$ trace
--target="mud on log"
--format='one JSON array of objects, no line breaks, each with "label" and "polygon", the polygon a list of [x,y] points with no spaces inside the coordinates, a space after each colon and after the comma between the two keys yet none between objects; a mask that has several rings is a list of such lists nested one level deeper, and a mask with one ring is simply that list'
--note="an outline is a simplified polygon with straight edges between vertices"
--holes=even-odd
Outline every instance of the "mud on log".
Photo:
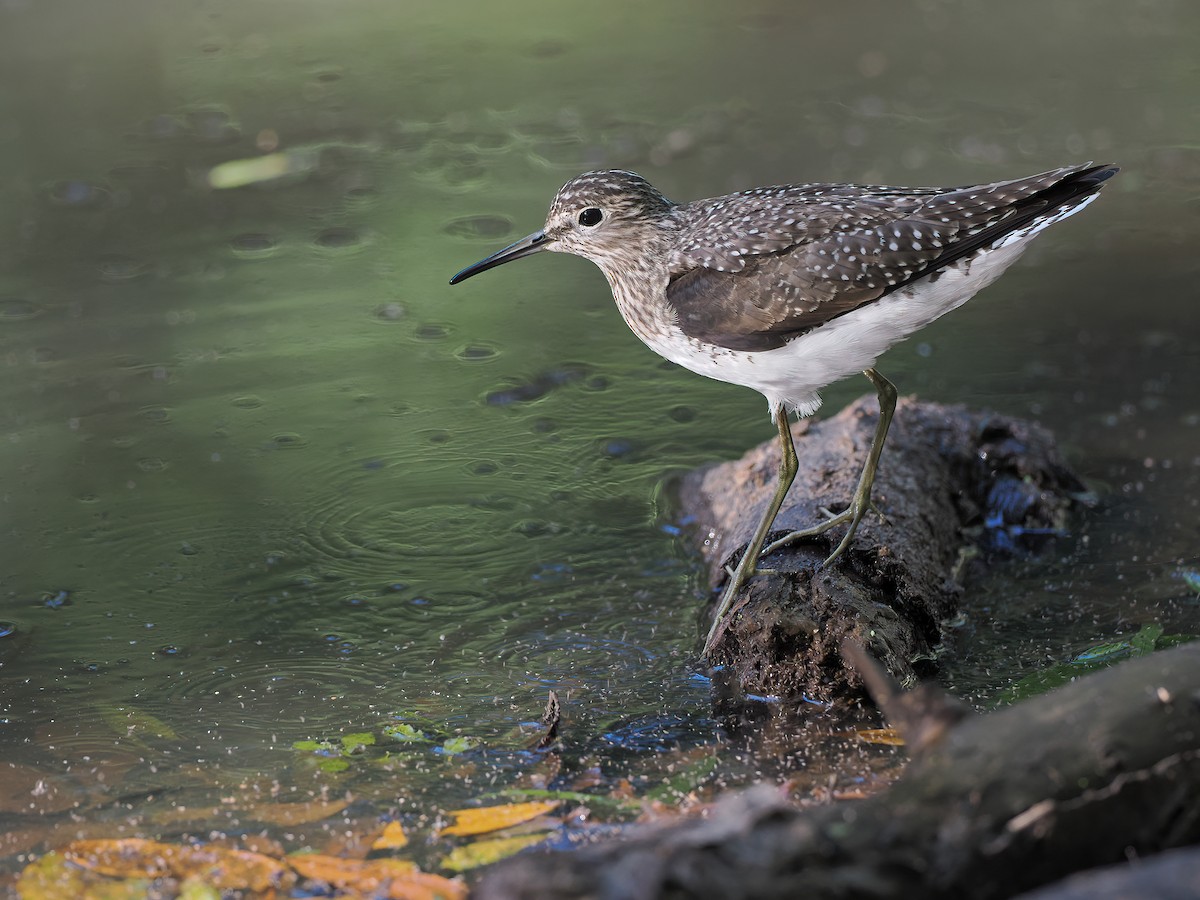
[{"label": "mud on log", "polygon": [[[747,692],[828,699],[857,691],[857,679],[842,663],[838,650],[845,638],[861,643],[906,685],[916,682],[912,660],[927,656],[941,640],[942,623],[955,614],[960,588],[955,579],[969,548],[1037,540],[1064,528],[1072,497],[1083,496],[1083,485],[1060,460],[1052,435],[1039,425],[1005,416],[901,398],[873,490],[877,513],[868,513],[844,556],[828,568],[819,566],[845,531],[839,527],[815,540],[782,549],[759,563],[775,573],[756,576],[744,589],[712,661],[727,664],[736,686]],[[696,518],[714,586],[724,580],[724,567],[737,561],[774,489],[779,450],[776,439],[751,450],[743,459],[690,472],[680,484],[680,502],[685,514]],[[851,496],[879,414],[874,398],[862,398],[828,421],[804,420],[793,426],[800,471],[774,526],[774,538],[821,521],[821,507],[841,509]]]},{"label": "mud on log", "polygon": [[534,853],[499,864],[473,893],[481,900],[711,898],[963,898],[1006,898],[1083,870],[1200,842],[1200,644],[1189,644],[1096,673],[1057,691],[988,715],[962,717],[925,745],[895,786],[870,798],[806,810],[794,809],[776,787],[762,786],[722,799],[705,818],[640,829],[624,840],[565,853]]}]

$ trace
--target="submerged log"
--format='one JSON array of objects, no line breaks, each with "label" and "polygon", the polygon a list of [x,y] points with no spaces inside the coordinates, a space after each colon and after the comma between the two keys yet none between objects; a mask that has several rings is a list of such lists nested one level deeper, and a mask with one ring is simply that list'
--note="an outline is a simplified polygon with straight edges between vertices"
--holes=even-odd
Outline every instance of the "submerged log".
[{"label": "submerged log", "polygon": [[717,898],[803,897],[808,898],[1007,898],[1079,871],[1200,841],[1200,643],[1131,660],[1024,703],[982,716],[943,717],[941,729],[916,728],[916,733],[931,735],[895,786],[868,799],[803,810],[793,807],[776,787],[762,786],[722,799],[706,817],[637,830],[621,841],[569,852],[528,854],[500,864],[483,879],[474,895],[482,900]]},{"label": "submerged log", "polygon": [[[845,532],[841,526],[816,539],[779,550],[759,564],[773,571],[752,579],[739,598],[712,661],[725,664],[736,685],[746,692],[827,699],[859,691],[857,679],[843,664],[837,649],[847,637],[863,645],[906,685],[916,681],[913,659],[929,658],[942,637],[942,624],[955,614],[961,589],[957,577],[974,548],[996,549],[1028,541],[1043,542],[1064,528],[1072,497],[1083,496],[1083,484],[1060,460],[1052,435],[1039,425],[1005,416],[901,398],[872,493],[877,512],[868,513],[846,553],[830,567],[820,565]],[[749,540],[774,488],[779,456],[777,439],[749,451],[742,459],[690,472],[679,486],[682,511],[697,521],[713,584],[718,586]],[[800,471],[774,526],[774,537],[820,522],[822,507],[838,510],[850,499],[879,414],[874,399],[862,398],[828,421],[804,420],[793,426]]]}]

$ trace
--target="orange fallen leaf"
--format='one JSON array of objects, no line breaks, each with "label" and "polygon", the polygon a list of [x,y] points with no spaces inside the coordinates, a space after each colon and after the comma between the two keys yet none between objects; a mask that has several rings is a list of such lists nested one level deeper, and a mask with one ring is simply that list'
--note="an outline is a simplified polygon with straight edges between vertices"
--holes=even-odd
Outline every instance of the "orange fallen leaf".
[{"label": "orange fallen leaf", "polygon": [[892,728],[883,728],[881,729],[861,729],[854,732],[855,736],[861,741],[867,743],[897,746],[903,746],[905,742],[896,730]]},{"label": "orange fallen leaf", "polygon": [[326,883],[340,890],[351,890],[367,896],[378,896],[382,890],[390,900],[463,900],[466,896],[466,886],[461,882],[422,872],[411,862],[390,859],[370,860],[356,860],[319,854],[295,854],[286,860],[304,878]]},{"label": "orange fallen leaf", "polygon": [[296,877],[279,860],[247,851],[195,845],[173,845],[145,839],[130,838],[115,840],[82,840],[73,842],[62,850],[63,856],[72,863],[102,874],[123,878],[156,878],[171,876],[181,879],[195,877],[220,890],[246,889],[262,892],[275,888],[289,889]]},{"label": "orange fallen leaf", "polygon": [[441,830],[441,835],[474,835],[496,831],[531,820],[556,808],[560,802],[556,800],[546,800],[487,807],[456,810],[450,812],[456,820],[453,824]]},{"label": "orange fallen leaf", "polygon": [[408,845],[408,839],[400,823],[392,820],[384,828],[382,833],[372,844],[372,850],[400,849]]},{"label": "orange fallen leaf", "polygon": [[528,847],[543,841],[550,835],[549,831],[512,837],[476,841],[454,849],[442,860],[441,867],[454,871],[459,872],[490,864],[513,855]]}]

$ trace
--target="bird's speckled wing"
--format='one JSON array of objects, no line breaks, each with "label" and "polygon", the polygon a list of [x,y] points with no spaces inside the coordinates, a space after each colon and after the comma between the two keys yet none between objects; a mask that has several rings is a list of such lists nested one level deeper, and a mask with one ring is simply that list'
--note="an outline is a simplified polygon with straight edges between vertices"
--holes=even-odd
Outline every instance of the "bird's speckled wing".
[{"label": "bird's speckled wing", "polygon": [[681,235],[671,262],[672,277],[665,294],[685,334],[729,349],[761,351],[783,346],[789,339],[992,244],[1007,234],[1094,192],[1107,175],[1100,167],[1076,166],[1008,182],[953,189],[919,188],[913,189],[847,185],[793,185],[759,189],[693,204],[695,219]]}]

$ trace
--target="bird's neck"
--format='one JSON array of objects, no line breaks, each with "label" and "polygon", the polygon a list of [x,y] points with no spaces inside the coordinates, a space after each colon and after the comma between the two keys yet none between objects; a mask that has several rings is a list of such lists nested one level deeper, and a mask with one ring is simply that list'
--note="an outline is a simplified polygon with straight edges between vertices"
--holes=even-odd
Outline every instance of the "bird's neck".
[{"label": "bird's neck", "polygon": [[619,311],[631,329],[645,342],[654,347],[657,339],[670,331],[674,325],[675,315],[666,301],[665,292],[671,276],[671,261],[683,223],[679,207],[672,204],[651,221],[639,222],[636,227],[627,226],[630,233],[618,248],[595,261],[606,277]]}]

